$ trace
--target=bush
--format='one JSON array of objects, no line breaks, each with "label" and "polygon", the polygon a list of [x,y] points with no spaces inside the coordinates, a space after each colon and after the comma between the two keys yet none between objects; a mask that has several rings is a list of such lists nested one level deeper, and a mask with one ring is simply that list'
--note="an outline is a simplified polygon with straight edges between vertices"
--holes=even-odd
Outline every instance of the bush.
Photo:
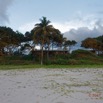
[{"label": "bush", "polygon": [[90,51],[78,49],[78,50],[73,51],[71,55],[70,54],[70,58],[81,59],[87,59],[98,58],[98,56],[90,52]]},{"label": "bush", "polygon": [[69,59],[68,64],[73,65],[78,65],[79,63],[79,61],[74,59]]},{"label": "bush", "polygon": [[21,60],[22,59],[21,56],[18,56],[13,55],[9,56],[4,56],[3,58],[6,60]]},{"label": "bush", "polygon": [[30,54],[28,55],[23,55],[22,58],[24,60],[33,60],[33,56]]},{"label": "bush", "polygon": [[43,62],[47,65],[54,64],[67,65],[68,64],[68,60],[62,59],[54,59],[56,60],[51,60]]},{"label": "bush", "polygon": [[59,54],[55,55],[55,58],[58,59],[66,59],[66,60],[70,58],[70,54]]}]

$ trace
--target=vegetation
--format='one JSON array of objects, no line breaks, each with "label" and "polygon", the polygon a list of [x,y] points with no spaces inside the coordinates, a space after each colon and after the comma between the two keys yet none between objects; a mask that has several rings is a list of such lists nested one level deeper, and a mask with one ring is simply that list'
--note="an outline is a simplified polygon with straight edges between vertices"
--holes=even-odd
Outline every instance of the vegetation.
[{"label": "vegetation", "polygon": [[90,64],[86,65],[42,65],[42,66],[38,64],[34,65],[35,64],[31,65],[32,64],[28,65],[0,65],[0,70],[4,70],[17,69],[35,69],[39,68],[37,69],[41,68],[39,69],[43,68],[41,69],[47,68],[47,69],[51,68],[54,69],[55,68],[59,69],[68,68],[66,69],[70,68],[68,69],[79,68],[95,68],[93,69],[98,68],[103,68],[103,64],[101,65],[96,65],[98,64],[94,65],[88,65]]},{"label": "vegetation", "polygon": [[[39,63],[44,66],[45,65],[47,65],[47,67],[54,65],[67,65],[67,67],[71,65],[96,65],[102,65],[103,63],[103,36],[102,36],[95,38],[87,38],[84,40],[82,42],[81,46],[90,50],[86,51],[88,50],[76,50],[71,53],[70,52],[71,47],[75,45],[77,42],[74,40],[68,40],[67,38],[63,37],[63,34],[57,29],[53,27],[54,26],[49,24],[51,23],[46,17],[42,17],[40,20],[40,23],[35,24],[35,26],[30,32],[28,31],[27,30],[25,34],[23,34],[18,31],[14,31],[9,27],[0,27],[0,65],[21,65],[23,66],[28,65],[27,67],[30,65],[39,65]],[[58,49],[55,53],[51,54],[50,53],[50,49],[52,52],[54,47],[58,48],[62,51],[61,53],[57,53]],[[39,45],[40,47],[41,52],[35,52],[36,50],[34,49],[35,45]],[[29,50],[31,52],[27,55],[24,55],[25,50]]]},{"label": "vegetation", "polygon": [[72,40],[66,40],[64,43],[64,49],[68,50],[67,49],[68,46],[69,48],[69,52],[71,50],[71,46],[74,46],[77,42],[74,40],[70,41]]},{"label": "vegetation", "polygon": [[103,41],[102,43],[99,39],[93,38],[87,38],[83,41],[82,42],[81,46],[87,48],[89,48],[93,50],[98,52],[98,55],[100,50],[102,53],[103,49]]},{"label": "vegetation", "polygon": [[[44,63],[46,65],[68,65],[66,66],[75,65],[92,65],[90,64],[95,65],[102,65],[103,63],[103,59],[102,57],[95,54],[89,51],[83,50],[76,50],[74,51],[70,54],[64,54],[66,55],[62,54],[56,54],[55,56],[55,54],[51,56],[49,61],[45,58]],[[39,58],[38,60],[36,59],[30,54],[31,55],[17,56],[19,55],[15,56],[6,56],[0,57],[0,64],[3,65],[38,65],[39,63]],[[45,57],[45,55],[43,56]]]}]

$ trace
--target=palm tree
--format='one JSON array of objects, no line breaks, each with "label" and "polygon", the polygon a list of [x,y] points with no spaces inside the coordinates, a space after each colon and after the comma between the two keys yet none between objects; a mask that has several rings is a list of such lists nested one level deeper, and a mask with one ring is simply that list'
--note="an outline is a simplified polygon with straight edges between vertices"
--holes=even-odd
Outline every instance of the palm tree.
[{"label": "palm tree", "polygon": [[50,33],[54,31],[54,27],[51,25],[49,25],[50,23],[49,19],[48,21],[46,17],[42,17],[42,19],[40,19],[40,23],[35,24],[35,28],[33,29],[34,33],[34,42],[41,45],[41,66],[43,63],[43,49],[44,45],[48,40],[48,38],[47,38]]}]

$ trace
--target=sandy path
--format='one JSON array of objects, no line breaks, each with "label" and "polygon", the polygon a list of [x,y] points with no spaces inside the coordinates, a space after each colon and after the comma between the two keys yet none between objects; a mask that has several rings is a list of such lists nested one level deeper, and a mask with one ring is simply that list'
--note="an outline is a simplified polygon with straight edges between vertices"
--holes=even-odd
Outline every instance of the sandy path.
[{"label": "sandy path", "polygon": [[34,70],[8,70],[4,71],[0,70],[0,103],[103,103],[103,69],[36,69]]}]

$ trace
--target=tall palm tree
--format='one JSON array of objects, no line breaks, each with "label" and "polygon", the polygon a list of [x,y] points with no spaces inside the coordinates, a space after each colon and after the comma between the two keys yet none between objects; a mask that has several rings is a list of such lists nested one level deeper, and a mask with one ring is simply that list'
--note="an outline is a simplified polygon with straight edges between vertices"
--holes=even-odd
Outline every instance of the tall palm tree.
[{"label": "tall palm tree", "polygon": [[54,31],[54,28],[51,24],[50,26],[50,22],[49,19],[48,21],[46,17],[42,17],[42,19],[40,19],[40,23],[35,24],[35,26],[33,30],[34,32],[34,42],[41,45],[41,66],[43,63],[43,48],[46,41],[47,43],[47,39],[49,38],[47,38],[50,33]]}]

